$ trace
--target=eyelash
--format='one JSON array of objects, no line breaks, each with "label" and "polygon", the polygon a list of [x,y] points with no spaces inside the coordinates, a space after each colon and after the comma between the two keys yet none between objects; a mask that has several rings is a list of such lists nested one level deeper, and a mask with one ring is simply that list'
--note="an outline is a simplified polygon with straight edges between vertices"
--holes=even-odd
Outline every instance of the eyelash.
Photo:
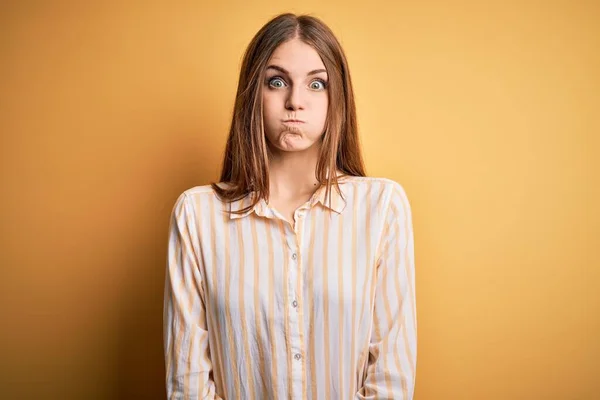
[{"label": "eyelash", "polygon": [[[272,77],[267,79],[267,85],[268,85],[270,89],[278,89],[280,88],[273,87],[271,86],[271,82],[276,79],[279,79],[285,83],[285,81],[282,77],[278,76],[274,76]],[[328,82],[320,78],[317,78],[311,82],[311,84],[316,81],[321,82],[323,85],[323,89],[312,89],[315,90],[323,90],[327,89],[328,83]]]}]

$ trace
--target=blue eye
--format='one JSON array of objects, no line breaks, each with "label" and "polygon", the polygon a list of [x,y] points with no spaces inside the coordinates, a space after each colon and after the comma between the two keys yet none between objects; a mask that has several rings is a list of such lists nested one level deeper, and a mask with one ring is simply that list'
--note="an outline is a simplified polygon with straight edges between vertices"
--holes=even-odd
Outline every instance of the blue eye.
[{"label": "blue eye", "polygon": [[[311,89],[319,90],[323,90],[325,89],[327,85],[325,81],[320,79],[318,79],[314,81],[310,84]],[[316,85],[316,86],[314,85],[315,83],[319,84],[322,86]]]},{"label": "blue eye", "polygon": [[[280,88],[284,86],[286,86],[285,85],[284,81],[280,78],[278,77],[274,77],[268,81],[269,86],[276,88]],[[276,86],[275,82],[279,82],[281,84],[277,84]]]},{"label": "blue eye", "polygon": [[[268,86],[275,89],[283,88],[287,85],[283,79],[279,76],[275,76],[267,80]],[[309,86],[311,90],[321,91],[327,89],[327,82],[322,79],[316,79],[311,82]]]}]

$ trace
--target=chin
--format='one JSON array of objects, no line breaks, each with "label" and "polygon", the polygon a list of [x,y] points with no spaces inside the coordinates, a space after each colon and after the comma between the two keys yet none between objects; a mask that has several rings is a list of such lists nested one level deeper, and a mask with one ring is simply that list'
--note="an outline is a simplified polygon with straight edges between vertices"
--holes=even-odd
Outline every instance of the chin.
[{"label": "chin", "polygon": [[299,152],[307,150],[312,147],[312,144],[308,144],[301,140],[296,141],[298,142],[292,141],[285,141],[285,140],[275,145],[271,145],[272,149],[278,152],[288,152],[286,153],[295,152]]},{"label": "chin", "polygon": [[303,146],[293,145],[291,146],[284,146],[277,148],[281,151],[286,152],[299,152],[307,150],[311,146]]},{"label": "chin", "polygon": [[314,147],[318,142],[319,141],[307,143],[306,141],[302,141],[301,143],[291,143],[293,144],[286,146],[284,144],[282,150],[284,151],[293,152],[297,152],[306,151]]}]

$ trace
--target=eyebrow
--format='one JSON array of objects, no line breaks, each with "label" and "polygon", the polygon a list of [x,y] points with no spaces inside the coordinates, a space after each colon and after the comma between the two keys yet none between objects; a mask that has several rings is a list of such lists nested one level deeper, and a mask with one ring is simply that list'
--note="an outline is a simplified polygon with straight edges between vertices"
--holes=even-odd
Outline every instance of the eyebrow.
[{"label": "eyebrow", "polygon": [[[269,69],[274,69],[279,71],[289,76],[290,75],[288,71],[282,67],[275,65],[270,65],[266,68]],[[316,74],[323,72],[327,73],[326,69],[317,69],[309,72],[307,75],[308,76]]]}]

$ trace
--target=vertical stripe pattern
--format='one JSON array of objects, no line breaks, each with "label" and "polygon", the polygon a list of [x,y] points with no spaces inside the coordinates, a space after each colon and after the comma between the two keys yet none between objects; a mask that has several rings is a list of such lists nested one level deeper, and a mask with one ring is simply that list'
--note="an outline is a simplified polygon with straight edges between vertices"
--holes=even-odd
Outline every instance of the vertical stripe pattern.
[{"label": "vertical stripe pattern", "polygon": [[417,348],[417,327],[413,225],[410,205],[403,187],[390,179],[367,177],[345,177],[340,180],[341,193],[332,187],[330,201],[325,196],[325,186],[319,188],[308,201],[296,210],[292,222],[287,220],[263,200],[244,214],[229,214],[248,205],[248,197],[229,204],[220,200],[209,185],[188,189],[179,196],[172,209],[168,235],[168,250],[164,293],[163,330],[167,398],[172,399],[413,399],[415,383]]}]

